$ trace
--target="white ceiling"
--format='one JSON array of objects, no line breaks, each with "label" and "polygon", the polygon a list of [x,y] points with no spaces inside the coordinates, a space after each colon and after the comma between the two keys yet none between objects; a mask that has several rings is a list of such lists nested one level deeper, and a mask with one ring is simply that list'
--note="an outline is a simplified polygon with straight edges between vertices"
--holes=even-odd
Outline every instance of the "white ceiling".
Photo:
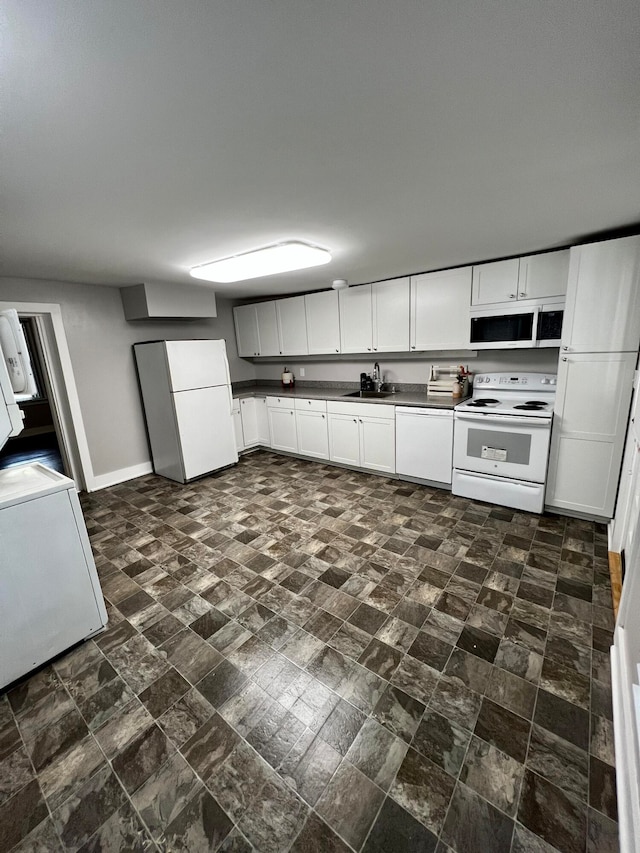
[{"label": "white ceiling", "polygon": [[635,0],[474,0],[46,0],[4,0],[0,11],[2,188],[2,274],[118,285],[153,280],[187,282],[190,266],[283,239],[304,239],[331,249],[334,261],[324,267],[214,288],[221,294],[247,296],[325,288],[337,277],[356,283],[563,245],[587,235],[640,221],[640,4]]}]

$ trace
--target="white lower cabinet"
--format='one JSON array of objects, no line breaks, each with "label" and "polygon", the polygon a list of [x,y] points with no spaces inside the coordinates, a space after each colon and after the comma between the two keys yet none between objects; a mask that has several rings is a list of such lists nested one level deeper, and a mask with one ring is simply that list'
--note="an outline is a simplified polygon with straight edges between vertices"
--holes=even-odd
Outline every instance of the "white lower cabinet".
[{"label": "white lower cabinet", "polygon": [[239,453],[245,449],[242,425],[241,407],[240,400],[233,400],[232,412],[232,416],[236,448]]},{"label": "white lower cabinet", "polygon": [[329,411],[328,415],[329,431],[329,457],[331,461],[360,467],[360,443],[358,418],[351,414],[341,414]]},{"label": "white lower cabinet", "polygon": [[298,447],[298,452],[303,455],[321,459],[329,459],[328,434],[326,408],[326,401],[322,400],[295,400],[295,411]]},{"label": "white lower cabinet", "polygon": [[329,427],[329,458],[333,461],[387,473],[395,473],[395,407],[360,403],[351,404],[329,402],[327,408]]},{"label": "white lower cabinet", "polygon": [[298,445],[294,401],[287,399],[270,397],[266,399],[270,438],[270,445],[273,449],[296,453],[298,452]]},{"label": "white lower cabinet", "polygon": [[582,353],[562,356],[559,363],[558,384],[552,433],[545,505],[551,507],[604,518],[612,518],[620,473],[626,426],[629,413],[637,353]]},{"label": "white lower cabinet", "polygon": [[243,449],[259,445],[269,445],[269,428],[267,414],[266,402],[265,398],[258,398],[249,397],[240,399],[240,409],[242,426],[243,444]]}]

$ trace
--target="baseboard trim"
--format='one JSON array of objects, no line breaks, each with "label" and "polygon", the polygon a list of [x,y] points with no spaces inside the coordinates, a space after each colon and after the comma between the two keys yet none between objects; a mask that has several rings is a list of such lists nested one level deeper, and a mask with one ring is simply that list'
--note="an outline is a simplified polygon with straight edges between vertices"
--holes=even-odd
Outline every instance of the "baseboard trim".
[{"label": "baseboard trim", "polygon": [[609,569],[611,582],[612,600],[615,620],[617,620],[619,606],[622,589],[622,567],[621,554],[616,552],[609,551],[608,554]]},{"label": "baseboard trim", "polygon": [[87,483],[87,491],[92,492],[97,491],[133,479],[153,473],[153,468],[151,462],[143,463],[142,464],[114,471],[93,477],[91,483]]}]

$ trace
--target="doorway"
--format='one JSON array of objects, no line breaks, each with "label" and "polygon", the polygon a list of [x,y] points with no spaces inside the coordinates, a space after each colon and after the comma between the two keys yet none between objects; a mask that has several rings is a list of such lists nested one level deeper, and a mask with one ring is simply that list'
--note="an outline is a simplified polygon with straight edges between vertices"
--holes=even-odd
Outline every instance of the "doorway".
[{"label": "doorway", "polygon": [[93,472],[87,439],[76,384],[64,327],[60,305],[55,303],[14,302],[0,302],[0,310],[12,308],[17,311],[20,319],[31,318],[34,331],[34,344],[42,371],[42,376],[54,421],[56,439],[65,473],[73,480],[79,490],[91,491],[101,487]]},{"label": "doorway", "polygon": [[20,321],[25,338],[36,385],[36,392],[32,395],[17,395],[17,401],[23,416],[23,429],[20,435],[10,438],[4,448],[0,449],[0,469],[31,462],[38,462],[63,474],[69,476],[69,466],[65,462],[63,451],[63,443],[60,437],[60,420],[55,409],[55,405],[50,383],[43,357],[43,347],[38,327],[33,317],[20,317]]}]

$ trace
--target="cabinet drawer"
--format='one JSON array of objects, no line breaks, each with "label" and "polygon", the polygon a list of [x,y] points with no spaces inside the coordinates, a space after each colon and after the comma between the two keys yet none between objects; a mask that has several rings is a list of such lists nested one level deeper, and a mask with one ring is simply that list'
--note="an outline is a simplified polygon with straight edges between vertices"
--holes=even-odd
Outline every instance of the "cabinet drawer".
[{"label": "cabinet drawer", "polygon": [[266,403],[268,408],[276,408],[293,409],[295,401],[293,398],[286,396],[279,397],[273,396],[268,396],[266,399]]},{"label": "cabinet drawer", "polygon": [[318,399],[296,399],[294,402],[294,408],[299,411],[312,411],[326,413],[327,409],[327,401]]},{"label": "cabinet drawer", "polygon": [[366,417],[372,417],[393,420],[395,419],[395,406],[387,404],[351,402],[327,401],[327,411],[330,413],[353,416],[361,418]]}]

